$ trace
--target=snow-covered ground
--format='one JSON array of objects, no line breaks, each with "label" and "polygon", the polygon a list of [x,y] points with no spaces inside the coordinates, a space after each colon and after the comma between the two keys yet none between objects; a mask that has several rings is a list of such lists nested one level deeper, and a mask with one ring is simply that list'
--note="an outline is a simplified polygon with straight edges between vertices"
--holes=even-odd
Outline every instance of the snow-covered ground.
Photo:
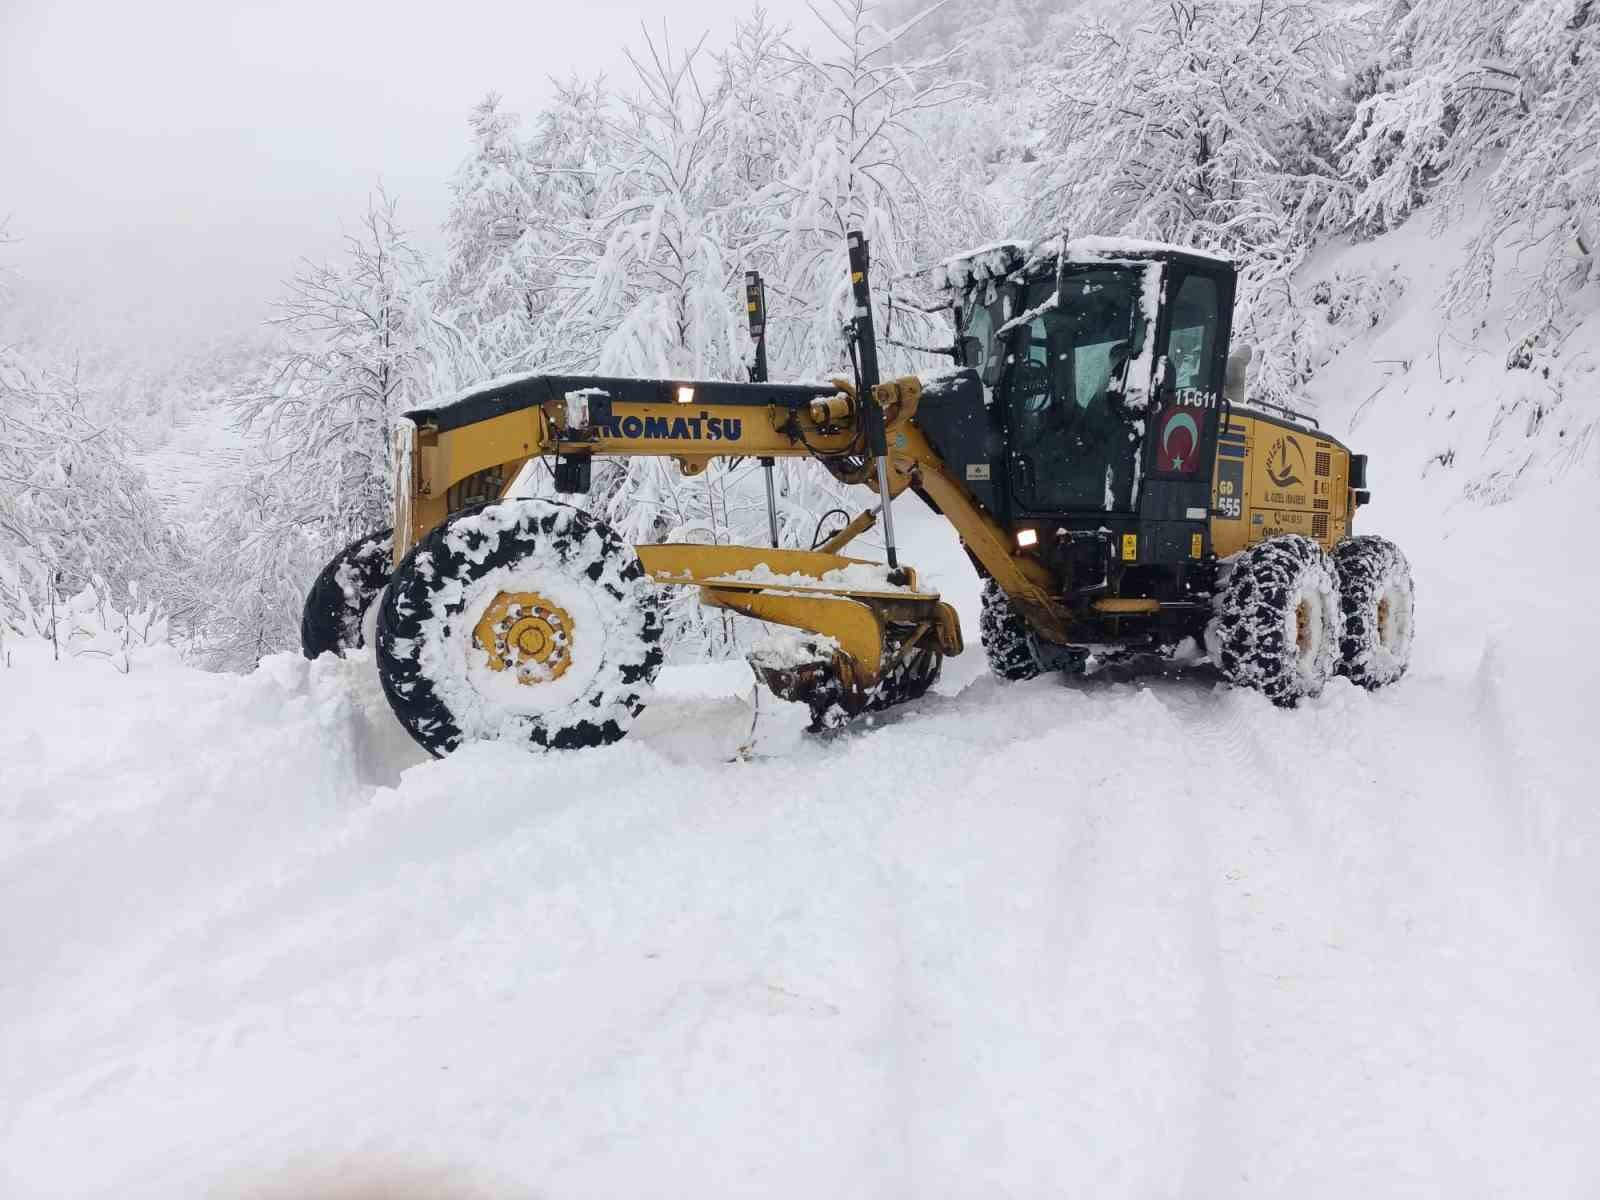
[{"label": "snow-covered ground", "polygon": [[902,502],[906,557],[959,606],[972,645],[931,696],[874,725],[821,741],[801,735],[802,713],[764,698],[755,756],[735,756],[750,730],[749,674],[740,664],[667,668],[657,698],[626,741],[604,750],[537,756],[490,744],[427,762],[390,717],[368,660],[273,658],[251,677],[205,674],[148,651],[129,675],[13,643],[0,688],[0,1197],[34,1198],[372,1195],[599,1196],[1583,1197],[1600,1192],[1600,827],[1591,703],[1600,690],[1600,567],[1593,552],[1600,488],[1587,466],[1552,480],[1524,471],[1507,504],[1465,503],[1459,477],[1425,466],[1447,424],[1438,396],[1492,406],[1493,361],[1464,383],[1416,349],[1403,372],[1381,362],[1428,324],[1420,285],[1326,372],[1328,425],[1372,455],[1374,501],[1359,523],[1404,545],[1417,571],[1419,639],[1412,673],[1395,689],[1368,695],[1342,681],[1292,713],[1208,678],[998,684],[981,671],[974,578],[944,527]]},{"label": "snow-covered ground", "polygon": [[[1562,552],[1563,530],[1536,518],[1594,498],[1550,492],[1538,508],[1406,512],[1381,488],[1369,522],[1413,548],[1423,633],[1413,674],[1392,691],[1368,696],[1341,682],[1295,713],[1194,679],[1001,686],[959,660],[939,694],[876,728],[821,742],[801,737],[796,713],[773,714],[753,761],[730,761],[751,720],[741,667],[674,668],[634,735],[607,750],[538,757],[490,744],[427,763],[392,723],[367,661],[274,659],[249,678],[205,674],[156,658],[128,674],[16,647],[0,693],[3,930],[0,1195],[23,1198],[317,1195],[336,1182],[406,1179],[427,1195],[617,1195],[1584,1196],[1600,1183],[1592,1104],[1600,1083],[1600,860],[1587,701],[1597,692],[1595,567]],[[960,568],[937,525],[903,518],[930,577]]]}]

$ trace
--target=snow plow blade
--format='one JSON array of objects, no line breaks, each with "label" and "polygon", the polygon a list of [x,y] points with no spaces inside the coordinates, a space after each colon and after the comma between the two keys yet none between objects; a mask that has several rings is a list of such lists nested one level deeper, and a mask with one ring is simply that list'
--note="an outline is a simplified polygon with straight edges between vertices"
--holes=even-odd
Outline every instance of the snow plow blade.
[{"label": "snow plow blade", "polygon": [[881,564],[819,552],[728,546],[660,544],[636,547],[641,561],[656,584],[700,586],[702,603],[804,632],[772,639],[748,657],[754,673],[777,697],[809,705],[813,729],[830,728],[857,716],[921,696],[938,676],[943,658],[963,650],[958,614],[935,593],[919,591],[914,569],[893,572]]},{"label": "snow plow blade", "polygon": [[837,727],[865,714],[880,711],[922,696],[939,676],[943,657],[930,626],[922,625],[891,647],[875,679],[865,676],[860,661],[839,650],[831,638],[803,637],[791,643],[773,642],[757,648],[747,658],[755,674],[778,698],[808,705],[812,715],[810,729],[814,732]]}]

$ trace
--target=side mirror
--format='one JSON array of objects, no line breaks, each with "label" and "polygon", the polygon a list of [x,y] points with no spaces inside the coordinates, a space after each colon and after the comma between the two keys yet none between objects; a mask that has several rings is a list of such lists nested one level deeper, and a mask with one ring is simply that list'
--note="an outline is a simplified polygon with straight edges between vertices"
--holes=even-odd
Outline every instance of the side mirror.
[{"label": "side mirror", "polygon": [[1231,352],[1228,357],[1226,367],[1224,393],[1230,403],[1243,404],[1246,396],[1249,366],[1253,358],[1253,347],[1249,344],[1243,344]]},{"label": "side mirror", "polygon": [[1162,355],[1157,358],[1154,370],[1153,391],[1155,398],[1162,403],[1169,403],[1176,398],[1176,382],[1175,371],[1168,356]]}]

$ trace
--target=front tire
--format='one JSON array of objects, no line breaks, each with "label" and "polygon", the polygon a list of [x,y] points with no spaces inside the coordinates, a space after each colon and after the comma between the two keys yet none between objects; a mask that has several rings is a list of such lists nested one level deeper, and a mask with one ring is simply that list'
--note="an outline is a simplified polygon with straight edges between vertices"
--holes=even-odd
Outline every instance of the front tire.
[{"label": "front tire", "polygon": [[356,540],[340,551],[320,572],[308,592],[302,612],[301,638],[303,655],[311,660],[330,651],[342,657],[345,651],[363,646],[366,642],[366,618],[389,579],[392,549],[391,530],[385,529]]},{"label": "front tire", "polygon": [[1339,579],[1342,624],[1338,670],[1362,688],[1374,689],[1392,684],[1402,677],[1409,664],[1413,638],[1414,589],[1409,563],[1396,545],[1375,535],[1346,538],[1335,547],[1333,556]]},{"label": "front tire", "polygon": [[1293,707],[1301,699],[1319,695],[1336,668],[1340,628],[1339,596],[1333,567],[1318,543],[1300,535],[1282,535],[1265,540],[1233,557],[1225,565],[1221,588],[1214,600],[1215,615],[1208,626],[1205,641],[1211,658],[1231,684],[1258,689],[1280,707]]},{"label": "front tire", "polygon": [[662,620],[657,594],[632,548],[603,523],[577,508],[542,499],[512,499],[456,513],[423,538],[394,572],[378,614],[377,659],[382,684],[396,715],[421,745],[439,757],[469,740],[503,740],[556,749],[596,746],[620,740],[640,711],[662,660]]},{"label": "front tire", "polygon": [[981,595],[980,638],[988,664],[993,674],[1004,680],[1015,681],[1031,679],[1041,674],[1043,669],[1033,648],[1031,634],[1024,619],[1011,604],[1005,593],[992,578],[984,578]]}]

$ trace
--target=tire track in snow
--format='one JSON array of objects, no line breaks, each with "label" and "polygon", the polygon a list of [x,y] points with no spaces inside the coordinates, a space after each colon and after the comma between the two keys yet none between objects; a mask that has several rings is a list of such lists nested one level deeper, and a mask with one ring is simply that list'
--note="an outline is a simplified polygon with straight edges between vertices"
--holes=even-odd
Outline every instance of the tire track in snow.
[{"label": "tire track in snow", "polygon": [[[1093,701],[1048,680],[988,694],[988,749],[973,766],[973,787],[962,792],[958,836],[924,845],[900,890],[917,931],[914,942],[936,967],[912,978],[930,1015],[922,1085],[937,1106],[910,1095],[899,1103],[925,1114],[913,1142],[924,1173],[910,1182],[915,1194],[959,1194],[960,1157],[976,1153],[994,1158],[992,1179],[1023,1195],[1052,1186],[1065,1161],[1088,1186],[1145,1191],[1166,1177],[1166,1167],[1142,1161],[1135,1132],[1153,1124],[1200,1155],[1199,1114],[1215,1105],[1194,1065],[1204,1056],[1206,1008],[1188,952],[1194,920],[1183,831],[1168,818],[1170,798],[1157,783],[1174,778],[1175,757],[1131,763],[1113,729],[1150,724],[1150,700],[1130,687]],[[971,718],[959,705],[936,720],[868,736],[887,742],[902,729],[908,742],[963,738]],[[1060,777],[1061,790],[1021,803],[1001,796],[1017,779]],[[990,888],[938,886],[939,882],[990,878],[990,864],[1003,866]],[[1008,1001],[995,1012],[995,982],[1004,979]],[[1010,730],[1008,741],[991,737],[997,725]]]},{"label": "tire track in snow", "polygon": [[[1240,1138],[1237,1132],[1240,1046],[1236,1028],[1236,1009],[1224,942],[1225,908],[1231,898],[1225,887],[1223,863],[1237,861],[1238,830],[1232,824],[1247,811],[1234,797],[1252,786],[1248,775],[1232,784],[1237,791],[1217,793],[1189,784],[1169,794],[1167,819],[1181,832],[1188,871],[1191,953],[1198,980],[1205,1047],[1204,1090],[1197,1098],[1196,1131],[1181,1192],[1195,1197],[1234,1194],[1242,1179]],[[1167,735],[1186,749],[1185,759],[1215,759],[1216,749],[1184,715],[1185,687],[1175,686],[1156,692],[1167,719]],[[1242,720],[1217,721],[1230,749],[1248,745]],[[1257,757],[1223,753],[1222,760],[1236,763]]]},{"label": "tire track in snow", "polygon": [[[1243,1047],[1242,1068],[1249,1079],[1278,1057],[1300,1053],[1307,1076],[1324,1082],[1311,1100],[1340,1112],[1351,1144],[1367,1147],[1351,1166],[1372,1187],[1427,1186],[1446,1166],[1425,1157],[1422,1146],[1472,1164],[1474,1174],[1515,1189],[1517,1176],[1493,1150],[1505,1126],[1561,1128],[1572,1120],[1535,1081],[1543,1071],[1570,1078],[1563,1095],[1585,1087],[1564,1068],[1557,1043],[1520,1020],[1526,995],[1538,995],[1574,1029],[1583,1024],[1581,993],[1555,964],[1570,960],[1570,951],[1549,940],[1560,924],[1526,903],[1532,889],[1505,823],[1515,797],[1496,794],[1493,728],[1465,740],[1473,749],[1462,755],[1460,732],[1480,729],[1474,692],[1416,679],[1408,689],[1369,695],[1340,683],[1295,714],[1278,714],[1248,696],[1177,697],[1188,717],[1249,757],[1254,778],[1296,778],[1297,787],[1249,800],[1276,862],[1255,856],[1256,894],[1267,906],[1254,913],[1236,900],[1224,905],[1225,921],[1240,924],[1247,953],[1231,977],[1241,1027],[1254,1031]],[[1308,1109],[1302,1085],[1253,1078],[1239,1127],[1254,1129]],[[1311,1180],[1289,1155],[1256,1153],[1249,1177],[1264,1191],[1306,1188]],[[1298,1023],[1322,1030],[1327,1044],[1316,1048],[1282,1036]],[[1437,1022],[1435,1014],[1452,1014],[1459,1028]],[[1552,1175],[1575,1165],[1559,1158]]]}]

